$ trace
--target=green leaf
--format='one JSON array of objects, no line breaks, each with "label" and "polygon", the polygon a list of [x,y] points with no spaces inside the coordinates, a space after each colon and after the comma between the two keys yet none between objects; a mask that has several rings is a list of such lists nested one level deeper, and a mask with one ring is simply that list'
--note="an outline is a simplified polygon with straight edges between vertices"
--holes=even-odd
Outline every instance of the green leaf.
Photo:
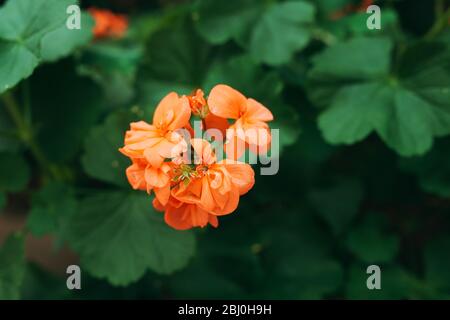
[{"label": "green leaf", "polygon": [[208,72],[203,83],[204,92],[208,92],[216,85],[222,83],[229,85],[240,91],[245,95],[257,99],[264,103],[267,103],[278,99],[283,89],[283,84],[279,76],[274,72],[268,72],[258,65],[248,55],[240,55],[225,61],[216,63]]},{"label": "green leaf", "polygon": [[77,67],[79,73],[90,77],[102,87],[106,101],[108,106],[122,106],[130,101],[135,96],[135,83],[138,67],[142,54],[142,49],[140,45],[131,45],[127,42],[124,43],[117,41],[108,42],[102,41],[93,44],[84,50]]},{"label": "green leaf", "polygon": [[[34,264],[28,264],[25,273],[21,293],[21,300],[61,300],[77,298],[80,299],[79,291],[71,290],[67,289],[66,281],[63,281],[64,279],[45,270],[43,270],[38,266]],[[83,274],[82,277],[83,294],[86,289],[86,278]],[[82,299],[85,299],[84,295]]]},{"label": "green leaf", "polygon": [[126,168],[130,165],[130,161],[123,155],[119,152],[119,148],[123,146],[123,142],[125,133],[129,128],[130,122],[140,119],[144,119],[144,113],[140,109],[133,108],[134,113],[127,111],[118,111],[112,114],[105,120],[104,124],[94,127],[88,135],[85,141],[85,152],[82,158],[83,167],[86,173],[94,178],[120,186],[129,187],[125,173]]},{"label": "green leaf", "polygon": [[203,40],[198,36],[191,25],[184,23],[172,27],[172,28],[160,30],[154,34],[146,45],[145,59],[142,66],[139,70],[138,79],[140,96],[140,100],[143,107],[151,107],[155,108],[158,102],[166,95],[170,92],[174,91],[180,94],[189,94],[193,89],[201,87],[205,75],[211,62],[211,47]]},{"label": "green leaf", "polygon": [[309,25],[314,21],[315,8],[310,3],[303,1],[289,1],[281,3],[267,3],[252,0],[219,2],[210,0],[202,0],[197,3],[197,9],[194,13],[194,18],[198,32],[209,42],[213,44],[222,44],[232,39],[248,49],[255,60],[272,65],[279,65],[289,62],[293,55],[308,44],[310,37]]},{"label": "green leaf", "polygon": [[262,10],[261,1],[250,0],[232,1],[226,1],[202,0],[197,2],[196,10],[194,14],[194,18],[196,22],[196,28],[199,33],[203,37],[209,42],[213,44],[222,44],[231,39],[238,40],[251,26],[260,16]]},{"label": "green leaf", "polygon": [[382,10],[381,29],[378,30],[368,29],[366,23],[369,16],[365,11],[350,13],[345,16],[337,18],[336,13],[344,12],[347,6],[353,4],[352,1],[340,1],[343,3],[336,3],[336,1],[332,0],[333,4],[328,3],[331,1],[317,1],[318,17],[319,15],[318,22],[326,32],[323,39],[325,43],[333,43],[336,39],[345,39],[351,36],[370,35],[370,36],[382,34],[394,38],[398,35],[398,15],[396,11],[385,6]]},{"label": "green leaf", "polygon": [[384,218],[381,214],[372,214],[367,216],[364,221],[349,232],[346,242],[349,249],[352,253],[364,262],[369,263],[382,263],[391,262],[397,254],[399,250],[399,240],[395,235],[385,232],[386,225]]},{"label": "green leaf", "polygon": [[26,161],[22,155],[13,153],[0,153],[0,191],[14,192],[18,192],[24,189],[28,183],[30,176],[30,169]]},{"label": "green leaf", "polygon": [[308,27],[313,21],[315,11],[313,6],[309,3],[301,1],[288,1],[273,6],[263,15],[253,32],[250,44],[250,51],[252,55],[257,60],[272,65],[279,65],[289,62],[294,53],[305,47],[308,43],[310,38],[310,31]]},{"label": "green leaf", "polygon": [[[176,299],[234,299],[242,299],[246,293],[240,285],[234,281],[228,278],[226,273],[216,270],[209,265],[206,257],[201,259],[197,258],[187,268],[172,276],[169,280],[170,288]],[[204,280],[208,278],[208,282]]]},{"label": "green leaf", "polygon": [[287,299],[320,299],[329,294],[333,293],[343,280],[343,270],[338,261],[326,256],[321,257],[307,258],[295,255],[284,258],[274,273],[267,281],[268,291],[268,298]]},{"label": "green leaf", "polygon": [[346,297],[350,299],[364,300],[371,299],[389,300],[390,299],[408,299],[421,298],[418,295],[420,291],[420,282],[411,274],[399,266],[394,266],[390,265],[386,266],[382,265],[380,266],[381,274],[381,290],[375,289],[369,290],[367,286],[367,280],[371,274],[366,274],[367,265],[354,264],[349,269],[349,278],[346,284]]},{"label": "green leaf", "polygon": [[0,94],[4,91],[14,86],[21,80],[30,76],[43,57],[41,51],[45,52],[44,41],[45,37],[55,30],[64,26],[67,18],[66,9],[69,5],[76,2],[72,0],[9,0],[0,10]]},{"label": "green leaf", "polygon": [[392,44],[387,38],[356,38],[344,43],[338,44],[326,50],[314,58],[314,66],[310,73],[311,83],[311,98],[318,104],[330,106],[320,116],[318,120],[319,126],[326,140],[332,144],[352,144],[365,138],[371,133],[375,131],[387,145],[401,155],[406,156],[425,154],[431,147],[434,137],[450,134],[450,55],[441,44],[419,44],[408,49],[401,57],[401,62],[392,67],[391,56]]},{"label": "green leaf", "polygon": [[389,71],[390,65],[390,53],[392,49],[392,44],[388,38],[365,38],[359,37],[330,47],[317,55],[313,59],[313,67],[310,73],[310,77],[314,80],[321,81],[326,84],[335,84],[336,81],[341,80],[357,81],[366,80],[385,75]]},{"label": "green leaf", "polygon": [[359,210],[363,197],[363,187],[360,181],[352,179],[343,179],[345,180],[340,180],[324,188],[311,191],[308,197],[319,215],[325,220],[336,235],[341,234],[349,225]]},{"label": "green leaf", "polygon": [[9,237],[0,249],[0,299],[4,300],[8,299],[19,299],[20,295],[20,290],[24,276],[25,270],[24,241],[24,236],[16,234]]},{"label": "green leaf", "polygon": [[67,28],[66,24],[61,25],[59,28],[47,34],[42,38],[41,60],[48,62],[52,62],[68,55],[74,50],[90,42],[93,37],[92,30],[94,26],[94,21],[90,14],[83,12],[81,14],[81,29],[74,29],[72,30]]},{"label": "green leaf", "polygon": [[126,192],[111,191],[94,195],[81,201],[79,209],[69,222],[68,239],[70,245],[80,256],[83,267],[94,276],[101,278],[105,278],[114,285],[125,285],[137,281],[149,269],[161,274],[168,274],[185,267],[195,250],[195,239],[191,233],[173,230],[164,223],[162,214],[153,210],[151,198],[147,195],[135,192],[130,193]]},{"label": "green leaf", "polygon": [[446,295],[447,300],[450,295],[450,275],[448,271],[450,267],[450,257],[448,253],[450,249],[450,237],[447,235],[442,235],[434,239],[427,244],[424,251],[425,271],[425,278],[426,282],[442,294],[438,296]]},{"label": "green leaf", "polygon": [[304,211],[300,213],[296,210],[291,213],[284,211],[284,221],[271,220],[270,224],[265,228],[262,253],[265,261],[265,266],[268,276],[263,285],[264,298],[277,299],[320,299],[336,291],[343,279],[343,270],[341,265],[331,254],[331,245],[333,241],[316,220],[312,214]]},{"label": "green leaf", "polygon": [[422,157],[416,157],[405,159],[401,159],[400,163],[400,167],[406,171],[417,175],[421,188],[425,191],[446,198],[450,198],[450,160],[450,140],[448,139],[436,141],[437,142],[431,151]]},{"label": "green leaf", "polygon": [[52,183],[45,186],[34,195],[32,201],[32,207],[27,220],[27,226],[33,235],[40,236],[47,234],[60,234],[67,220],[77,209],[77,202],[71,190],[65,185],[58,183]]}]

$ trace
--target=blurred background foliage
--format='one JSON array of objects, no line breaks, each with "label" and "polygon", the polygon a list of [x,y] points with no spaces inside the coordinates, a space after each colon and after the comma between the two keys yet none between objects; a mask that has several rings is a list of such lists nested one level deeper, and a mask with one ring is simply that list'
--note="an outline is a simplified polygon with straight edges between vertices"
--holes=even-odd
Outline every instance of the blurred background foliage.
[{"label": "blurred background foliage", "polygon": [[[269,0],[186,1],[102,0],[81,0],[81,8],[97,7],[128,15],[129,29],[122,39],[92,40],[92,18],[84,11],[82,31],[64,30],[68,0],[10,0],[0,8],[0,204],[0,240],[4,240],[0,252],[0,299],[260,298],[293,299],[450,299],[450,58],[449,3],[445,1]],[[199,87],[207,92],[216,83],[226,83],[267,105],[276,116],[272,128],[280,128],[281,155],[278,175],[258,176],[254,189],[242,198],[237,212],[222,218],[218,229],[207,228],[185,232],[173,231],[162,222],[161,214],[153,210],[150,197],[131,190],[124,175],[128,160],[117,152],[130,121],[148,120],[158,101],[171,90],[186,94]],[[82,271],[82,290],[69,291],[66,287],[65,267],[70,263],[80,264]],[[373,2],[381,7],[382,30],[367,30],[365,6]],[[368,290],[366,268],[375,263],[382,269],[382,290]],[[42,23],[31,23],[34,16]],[[19,7],[27,6],[26,15]]]}]

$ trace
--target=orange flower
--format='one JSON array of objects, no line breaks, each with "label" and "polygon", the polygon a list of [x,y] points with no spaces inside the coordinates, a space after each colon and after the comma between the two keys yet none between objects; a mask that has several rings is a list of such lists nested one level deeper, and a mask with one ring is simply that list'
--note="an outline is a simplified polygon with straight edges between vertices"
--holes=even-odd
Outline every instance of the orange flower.
[{"label": "orange flower", "polygon": [[111,11],[94,8],[87,9],[95,21],[95,25],[93,29],[93,34],[96,39],[105,38],[119,38],[123,37],[128,27],[128,22],[126,16],[112,13]]},{"label": "orange flower", "polygon": [[217,216],[210,214],[196,205],[181,202],[172,197],[171,197],[167,205],[163,206],[156,197],[153,201],[153,205],[155,209],[164,213],[164,219],[167,224],[177,230],[185,230],[190,229],[193,227],[204,227],[210,223],[213,227],[218,227],[218,220]]},{"label": "orange flower", "polygon": [[271,141],[271,136],[267,122],[273,120],[273,115],[267,108],[252,98],[247,98],[236,90],[226,85],[221,84],[214,87],[211,91],[207,101],[210,112],[218,117],[228,119],[235,119],[236,121],[231,125],[227,131],[227,145],[225,145],[227,156],[233,159],[239,158],[245,150],[245,146],[250,146],[253,150],[257,150],[261,153],[266,151]]},{"label": "orange flower", "polygon": [[360,4],[356,5],[348,4],[341,9],[335,11],[330,14],[330,19],[333,20],[338,20],[354,12],[365,12],[369,6],[373,4],[374,0],[362,0]]},{"label": "orange flower", "polygon": [[218,216],[229,214],[236,210],[239,200],[240,195],[247,193],[254,185],[254,171],[249,165],[235,161],[227,160],[216,162],[216,157],[210,145],[206,140],[200,139],[192,139],[191,142],[195,153],[198,158],[194,167],[187,167],[184,169],[190,173],[182,175],[186,179],[174,178],[178,183],[172,188],[170,198],[166,205],[165,205],[158,199],[153,202],[154,206],[157,210],[164,211],[166,223],[176,229],[182,230],[194,227],[205,227],[208,223],[216,227],[218,226]]},{"label": "orange flower", "polygon": [[225,215],[231,213],[237,208],[239,200],[239,196],[244,194],[254,186],[254,172],[250,165],[235,161],[225,160],[218,162],[210,144],[206,140],[200,139],[191,139],[191,143],[195,153],[198,158],[196,162],[195,173],[188,183],[181,183],[172,189],[172,196],[178,200],[187,203],[196,204],[202,209],[214,215]]},{"label": "orange flower", "polygon": [[190,105],[193,115],[200,117],[202,120],[204,130],[211,129],[217,129],[223,134],[221,135],[225,137],[226,131],[229,127],[229,123],[228,123],[227,119],[218,117],[210,112],[208,106],[204,97],[204,93],[201,89],[197,89],[188,97]]},{"label": "orange flower", "polygon": [[187,97],[188,98],[192,113],[196,116],[198,116],[202,118],[206,117],[206,116],[208,112],[206,104],[206,101],[204,97],[204,93],[201,89],[197,89],[197,90]]},{"label": "orange flower", "polygon": [[161,166],[165,158],[172,158],[176,156],[184,150],[186,146],[182,135],[175,131],[185,127],[189,122],[191,113],[187,97],[179,97],[176,93],[172,92],[162,99],[155,111],[152,125],[142,121],[131,123],[130,130],[126,132],[125,141],[125,146],[119,150],[127,156],[131,158],[145,158],[153,167],[158,168]]},{"label": "orange flower", "polygon": [[[217,228],[219,216],[230,214],[236,210],[241,196],[248,192],[254,185],[254,172],[250,165],[230,159],[218,161],[214,150],[209,142],[203,139],[193,139],[185,140],[179,129],[186,129],[189,134],[193,131],[189,122],[192,114],[202,119],[202,130],[213,128],[223,131],[230,127],[231,132],[237,132],[232,138],[240,139],[251,148],[257,146],[267,147],[270,142],[270,134],[266,122],[274,119],[269,110],[254,100],[246,98],[234,89],[224,85],[217,85],[206,101],[203,91],[199,89],[189,96],[178,96],[174,91],[162,99],[155,110],[152,125],[142,121],[131,123],[130,128],[125,134],[124,145],[119,151],[131,159],[132,163],[126,170],[128,180],[133,189],[156,193],[152,205],[159,211],[164,212],[165,223],[178,230],[185,230],[194,227],[204,227],[209,224]],[[252,129],[258,129],[264,133],[264,140],[251,134]],[[235,119],[234,125],[229,125],[228,118]],[[189,142],[193,150],[187,148]]]},{"label": "orange flower", "polygon": [[159,168],[155,168],[153,167],[143,159],[132,159],[133,164],[127,168],[126,173],[129,182],[132,187],[137,190],[145,190],[149,195],[153,189],[155,195],[159,202],[165,204],[168,202],[170,194],[171,178],[171,167],[169,163],[165,163]]}]

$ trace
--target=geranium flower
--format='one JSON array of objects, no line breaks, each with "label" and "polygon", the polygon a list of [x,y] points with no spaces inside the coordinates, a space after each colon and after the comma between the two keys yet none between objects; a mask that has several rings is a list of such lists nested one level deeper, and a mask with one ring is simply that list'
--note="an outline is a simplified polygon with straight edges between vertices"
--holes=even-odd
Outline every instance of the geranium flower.
[{"label": "geranium flower", "polygon": [[267,122],[273,120],[273,115],[264,105],[251,98],[247,98],[238,91],[226,85],[221,84],[214,87],[209,94],[207,101],[209,111],[217,117],[236,120],[227,130],[227,142],[225,149],[228,156],[233,159],[239,158],[245,150],[245,146],[250,146],[253,150],[257,150],[261,153],[265,152],[270,144],[271,140],[271,136]]},{"label": "geranium flower", "polygon": [[170,163],[164,163],[158,168],[153,167],[143,159],[136,158],[138,159],[132,159],[133,164],[126,169],[126,175],[129,182],[133,189],[146,191],[149,195],[153,190],[158,201],[164,205],[168,202],[170,194],[171,179],[172,169]]},{"label": "geranium flower", "polygon": [[108,10],[101,9],[95,8],[89,8],[88,10],[95,22],[95,25],[93,29],[93,34],[96,39],[107,38],[119,38],[123,37],[125,33],[128,28],[128,21],[126,16],[118,14],[115,14]]},{"label": "geranium flower", "polygon": [[365,12],[369,6],[371,6],[374,2],[374,0],[362,0],[359,5],[356,5],[348,4],[342,8],[338,10],[331,13],[330,15],[330,19],[333,20],[338,20],[352,13],[357,12]]},{"label": "geranium flower", "polygon": [[[184,129],[189,133],[194,133],[189,122],[192,114],[202,120],[202,130],[214,128],[222,131],[237,132],[233,137],[243,140],[248,147],[267,146],[270,142],[269,128],[266,122],[274,119],[269,110],[253,99],[248,99],[234,89],[224,85],[217,85],[206,100],[201,89],[188,96],[180,96],[173,92],[162,99],[155,110],[152,124],[141,121],[130,123],[130,129],[125,133],[124,146],[120,151],[131,159],[132,163],[126,170],[128,181],[133,188],[156,194],[152,204],[156,210],[164,212],[164,219],[167,224],[178,230],[185,230],[195,227],[218,226],[218,217],[230,214],[237,209],[241,196],[248,192],[254,185],[254,172],[250,165],[229,158],[219,161],[211,144],[205,139],[186,139],[179,130]],[[264,138],[256,137],[250,133],[254,128],[263,132]],[[228,123],[228,118],[236,120],[232,125]]]},{"label": "geranium flower", "polygon": [[226,131],[230,126],[227,119],[219,117],[210,112],[205,98],[203,90],[197,89],[190,95],[188,97],[191,109],[193,115],[198,116],[202,121],[203,130],[214,129],[218,129],[221,133],[224,138],[226,134]]},{"label": "geranium flower", "polygon": [[184,169],[190,173],[187,174],[175,176],[176,185],[171,189],[171,196],[166,206],[159,200],[153,202],[156,209],[165,212],[165,221],[171,226],[177,229],[186,229],[194,227],[204,227],[209,223],[214,226],[218,225],[218,216],[229,214],[236,210],[239,202],[239,197],[249,191],[254,186],[254,172],[250,165],[230,160],[225,160],[218,162],[210,144],[206,140],[200,139],[192,139],[191,143],[197,158],[196,164],[190,167]]},{"label": "geranium flower", "polygon": [[125,146],[119,150],[131,158],[145,158],[153,167],[158,168],[161,166],[165,158],[172,158],[185,150],[186,146],[182,135],[175,130],[184,128],[189,122],[191,113],[188,100],[185,96],[181,97],[177,94],[173,92],[164,97],[156,108],[153,119],[153,124],[149,124],[143,121],[131,123],[130,130],[126,132],[125,139]]},{"label": "geranium flower", "polygon": [[195,173],[188,183],[179,183],[171,192],[172,196],[178,200],[187,203],[196,204],[201,208],[215,215],[225,215],[231,213],[237,208],[240,195],[244,194],[254,186],[254,170],[247,164],[229,160],[225,160],[218,162],[210,144],[206,140],[200,139],[192,139],[191,144],[198,158],[195,168]]},{"label": "geranium flower", "polygon": [[153,205],[155,209],[164,213],[164,219],[167,224],[177,230],[186,230],[195,227],[204,227],[209,224],[214,227],[218,227],[218,217],[207,212],[195,204],[184,203],[175,199],[172,196],[166,206],[162,205],[156,197],[153,201]]}]

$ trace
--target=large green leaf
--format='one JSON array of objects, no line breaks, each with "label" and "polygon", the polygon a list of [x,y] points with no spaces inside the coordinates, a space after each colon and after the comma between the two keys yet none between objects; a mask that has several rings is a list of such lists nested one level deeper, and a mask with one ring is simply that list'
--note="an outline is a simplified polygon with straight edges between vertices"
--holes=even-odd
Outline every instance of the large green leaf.
[{"label": "large green leaf", "polygon": [[69,5],[76,3],[76,0],[9,0],[0,10],[0,93],[14,86],[21,80],[31,75],[33,71],[42,60],[53,60],[67,54],[72,48],[90,39],[77,35],[85,32],[73,31],[69,37],[66,30],[62,31],[66,26],[67,15],[66,10]]},{"label": "large green leaf", "polygon": [[191,233],[173,230],[163,222],[162,214],[153,210],[150,196],[136,192],[126,192],[112,191],[93,195],[81,201],[79,209],[69,222],[68,235],[69,244],[80,256],[83,267],[96,277],[105,278],[114,285],[126,285],[141,278],[148,269],[164,274],[171,273],[186,266],[195,249],[195,239]]},{"label": "large green leaf", "polygon": [[20,295],[20,291],[25,271],[24,241],[23,235],[14,234],[8,238],[0,249],[0,299],[19,299]]},{"label": "large green leaf", "polygon": [[381,214],[372,214],[364,218],[363,222],[350,231],[347,238],[347,246],[351,252],[364,262],[369,263],[382,263],[391,262],[395,257],[399,249],[399,239],[394,235],[386,232],[386,222]]},{"label": "large green leaf", "polygon": [[[296,210],[292,212],[283,212],[283,221],[272,221],[263,232],[263,250],[264,264],[268,273],[267,279],[263,285],[263,293],[265,298],[290,299],[319,299],[331,294],[339,287],[343,279],[343,270],[340,262],[332,256],[331,251],[332,240],[310,212]],[[272,217],[276,217],[278,212],[274,212]]]},{"label": "large green leaf", "polygon": [[188,94],[194,89],[200,87],[207,71],[211,63],[212,54],[211,47],[202,39],[198,36],[190,25],[185,23],[175,25],[171,28],[161,30],[155,33],[150,39],[146,46],[145,59],[142,66],[139,70],[138,77],[140,100],[142,107],[156,107],[157,103],[172,90],[181,94]]},{"label": "large green leaf", "polygon": [[15,192],[19,192],[25,188],[29,180],[30,176],[30,169],[26,161],[21,154],[9,153],[0,153],[0,191]]},{"label": "large green leaf", "polygon": [[141,116],[143,120],[144,114],[142,111],[135,113],[128,111],[118,111],[110,115],[103,124],[93,128],[87,136],[85,140],[85,152],[82,158],[83,167],[86,173],[93,177],[106,182],[112,183],[118,186],[123,186],[128,187],[128,183],[126,178],[125,171],[126,167],[130,165],[130,161],[123,155],[119,152],[119,148],[123,146],[125,132],[129,129],[130,122],[137,121]]},{"label": "large green leaf", "polygon": [[307,45],[310,38],[310,32],[308,25],[312,23],[314,19],[314,8],[311,4],[301,1],[288,1],[273,6],[265,13],[254,29],[250,44],[250,51],[253,57],[259,61],[272,65],[278,65],[289,62],[293,54]]},{"label": "large green leaf", "polygon": [[231,39],[235,40],[245,47],[249,47],[250,53],[257,61],[273,65],[280,65],[288,62],[297,51],[303,48],[308,44],[310,37],[310,25],[314,20],[315,9],[311,4],[305,1],[288,1],[281,3],[265,3],[261,1],[248,0],[244,1],[228,1],[220,2],[209,0],[200,0],[197,5],[197,9],[194,15],[197,29],[202,36],[212,44],[222,44]]},{"label": "large green leaf", "polygon": [[90,14],[83,12],[81,15],[81,29],[68,29],[65,24],[61,25],[58,29],[48,33],[42,40],[41,56],[42,60],[51,62],[68,55],[75,49],[83,45],[88,43],[92,40],[93,36],[92,30],[94,26],[94,21]]},{"label": "large green leaf", "polygon": [[401,159],[400,166],[405,170],[413,173],[417,175],[420,185],[424,191],[432,193],[442,197],[450,198],[450,139],[448,139],[438,141],[429,153],[422,157],[415,157],[407,159]]},{"label": "large green leaf", "polygon": [[196,28],[201,35],[209,42],[213,44],[222,44],[231,39],[239,40],[248,30],[252,25],[260,17],[262,9],[261,1],[255,0],[231,1],[202,0],[197,2],[197,6],[194,15],[196,22]]},{"label": "large green leaf", "polygon": [[27,226],[32,233],[37,236],[42,236],[46,234],[58,234],[63,230],[68,218],[77,210],[77,203],[72,191],[65,185],[58,183],[51,183],[40,190],[33,196],[32,203],[32,207],[27,220]]},{"label": "large green leaf", "polygon": [[311,83],[311,96],[318,104],[330,106],[319,117],[319,126],[326,140],[333,144],[352,144],[365,138],[371,133],[375,131],[387,145],[402,155],[407,156],[423,154],[431,148],[434,137],[450,134],[450,53],[442,44],[419,44],[407,50],[401,57],[401,62],[394,65],[391,60],[392,42],[386,38],[355,38],[345,43],[341,43],[329,48],[314,58],[314,66],[310,73]]}]

